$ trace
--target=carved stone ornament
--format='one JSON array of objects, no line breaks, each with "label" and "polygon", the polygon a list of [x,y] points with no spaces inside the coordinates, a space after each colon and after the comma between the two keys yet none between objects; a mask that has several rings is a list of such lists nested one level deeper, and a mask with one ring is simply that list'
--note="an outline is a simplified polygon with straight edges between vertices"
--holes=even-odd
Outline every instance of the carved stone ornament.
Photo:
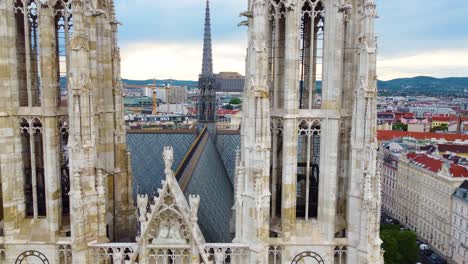
[{"label": "carved stone ornament", "polygon": [[87,35],[83,33],[82,33],[74,35],[71,41],[71,47],[73,51],[79,51],[81,50],[88,51],[90,50],[89,45],[89,39]]},{"label": "carved stone ornament", "polygon": [[200,196],[198,195],[190,195],[189,198],[190,207],[191,211],[191,217],[192,221],[197,221],[198,217],[197,217],[199,205],[200,203]]},{"label": "carved stone ornament", "polygon": [[378,17],[376,9],[376,5],[374,0],[366,0],[365,4],[364,5],[364,15],[367,17],[377,18]]},{"label": "carved stone ornament", "polygon": [[70,85],[73,90],[80,90],[82,91],[91,90],[91,82],[89,74],[86,72],[82,72],[75,78],[70,78]]},{"label": "carved stone ornament", "polygon": [[170,172],[172,167],[173,161],[173,148],[170,146],[165,146],[163,150],[163,158],[165,166],[165,173],[168,173],[168,171]]},{"label": "carved stone ornament", "polygon": [[265,13],[265,5],[264,0],[257,0],[253,2],[252,7],[252,11],[254,16],[263,16]]}]

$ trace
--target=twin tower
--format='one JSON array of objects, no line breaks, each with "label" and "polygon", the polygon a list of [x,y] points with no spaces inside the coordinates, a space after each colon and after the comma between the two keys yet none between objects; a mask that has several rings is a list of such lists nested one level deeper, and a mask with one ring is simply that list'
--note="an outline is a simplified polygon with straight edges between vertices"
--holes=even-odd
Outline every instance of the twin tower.
[{"label": "twin tower", "polygon": [[[257,245],[259,256],[268,249],[270,264],[280,258],[284,263],[346,263],[352,264],[369,263],[383,263],[380,249],[381,241],[379,237],[380,187],[380,177],[377,173],[376,152],[378,145],[376,139],[376,37],[374,31],[374,21],[376,17],[376,3],[372,0],[249,0],[248,11],[241,14],[248,19],[241,24],[248,25],[248,49],[241,135],[241,158],[237,168],[235,208],[236,228],[235,242]],[[282,252],[280,257],[274,252]]]},{"label": "twin tower", "polygon": [[[246,245],[251,255],[241,263],[347,263],[351,264],[382,263],[379,234],[380,182],[376,160],[376,38],[374,32],[375,0],[248,0],[248,10],[241,14],[247,18],[242,24],[248,26],[248,52],[246,62],[246,86],[244,91],[240,157],[236,167],[234,217],[235,221],[235,243]],[[126,146],[116,20],[112,0],[1,0],[0,5],[0,137],[1,214],[0,263],[94,263],[89,244],[113,241],[127,241],[135,235],[135,212],[131,193],[132,181]],[[204,99],[199,107],[201,122],[211,123],[215,120],[216,100],[212,70],[211,46],[205,46],[204,69],[200,77]],[[115,251],[113,263],[122,262],[115,254],[124,252],[111,246],[104,255]]]}]

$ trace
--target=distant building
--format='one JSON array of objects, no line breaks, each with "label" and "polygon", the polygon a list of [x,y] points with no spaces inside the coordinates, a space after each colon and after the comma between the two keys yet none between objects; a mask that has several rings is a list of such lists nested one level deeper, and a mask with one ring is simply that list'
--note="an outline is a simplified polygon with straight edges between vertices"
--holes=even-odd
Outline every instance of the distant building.
[{"label": "distant building", "polygon": [[452,231],[450,245],[449,256],[457,263],[468,263],[468,182],[466,179],[455,192],[453,196],[452,213]]},{"label": "distant building", "polygon": [[382,199],[382,208],[391,215],[395,215],[395,197],[397,184],[396,183],[396,179],[398,171],[398,163],[399,159],[396,154],[392,154],[389,152],[383,155],[383,159],[382,168],[382,177],[381,181],[382,187],[381,189],[382,193],[381,195]]},{"label": "distant building", "polygon": [[244,88],[245,81],[245,77],[242,75],[236,72],[219,72],[221,73],[215,75],[216,81],[216,86],[217,92],[226,93],[242,93]]},{"label": "distant building", "polygon": [[124,106],[129,108],[138,107],[142,108],[147,107],[151,107],[152,105],[152,98],[150,97],[146,97],[143,96],[139,97],[124,97]]},{"label": "distant building", "polygon": [[428,114],[430,115],[434,115],[447,114],[452,115],[456,114],[456,111],[448,107],[427,106],[419,107],[421,106],[416,106],[414,107],[409,107],[409,112],[413,113],[417,116],[415,117],[421,118]]},{"label": "distant building", "polygon": [[458,118],[454,116],[435,116],[432,118],[431,127],[433,129],[444,125],[447,126],[447,131],[450,132],[458,132]]},{"label": "distant building", "polygon": [[[187,102],[188,94],[187,87],[185,86],[165,86],[163,87],[158,87],[155,89],[157,96],[158,99],[163,101],[164,102],[174,104],[183,104]],[[148,97],[152,97],[153,93],[153,89],[151,88],[145,88],[144,91],[144,96]]]},{"label": "distant building", "polygon": [[409,123],[408,126],[408,132],[430,132],[430,125],[426,123],[420,122],[422,123]]},{"label": "distant building", "polygon": [[379,160],[382,164],[382,208],[406,226],[410,228],[442,254],[448,256],[452,229],[452,196],[455,191],[468,177],[468,168],[453,163],[440,157],[430,155],[424,152],[403,153],[385,148],[380,154]]},{"label": "distant building", "polygon": [[460,121],[460,133],[463,133],[468,134],[468,117],[462,117]]}]

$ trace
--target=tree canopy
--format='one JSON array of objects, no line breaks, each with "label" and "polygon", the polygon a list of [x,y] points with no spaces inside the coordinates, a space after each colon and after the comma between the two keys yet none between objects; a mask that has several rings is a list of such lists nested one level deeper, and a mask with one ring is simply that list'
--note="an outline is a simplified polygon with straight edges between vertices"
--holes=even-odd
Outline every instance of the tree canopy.
[{"label": "tree canopy", "polygon": [[400,225],[382,225],[380,235],[383,242],[382,246],[384,251],[385,251],[384,256],[385,264],[411,264],[415,263],[418,259],[418,247],[416,243],[416,235],[413,231],[405,230],[400,230]]}]

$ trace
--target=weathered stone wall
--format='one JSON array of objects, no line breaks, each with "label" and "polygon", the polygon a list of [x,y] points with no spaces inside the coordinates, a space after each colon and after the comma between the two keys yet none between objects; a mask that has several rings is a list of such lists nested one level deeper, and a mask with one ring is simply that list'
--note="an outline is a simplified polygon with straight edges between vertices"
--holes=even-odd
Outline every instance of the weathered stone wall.
[{"label": "weathered stone wall", "polygon": [[[51,245],[42,250],[51,263],[60,263],[56,243],[71,243],[75,263],[91,263],[88,243],[92,241],[127,240],[135,236],[134,228],[135,224],[132,196],[132,183],[127,150],[123,116],[122,87],[120,81],[120,57],[117,42],[117,22],[115,17],[113,1],[50,0],[42,1],[9,0],[0,2],[0,141],[4,147],[0,148],[0,167],[4,241],[7,263],[13,263],[20,252],[35,249],[39,251],[38,243]],[[35,208],[33,217],[25,217],[25,176],[23,167],[39,163],[43,166],[46,207],[46,217],[38,217]],[[70,195],[70,215],[62,213],[62,188],[66,188],[63,181],[61,136],[68,132],[68,144]],[[39,133],[42,144],[34,143],[34,148],[39,156],[26,160],[27,164],[23,163],[22,155],[24,144],[21,140],[20,118],[28,123],[28,133]],[[73,16],[73,29],[64,38],[65,54],[57,54],[58,36],[57,17],[64,12],[70,12],[69,17]],[[68,90],[67,107],[61,102],[59,74],[65,67]],[[31,23],[24,23],[29,13],[37,22],[37,39],[21,32],[36,26]],[[33,191],[36,183],[36,172],[32,168]],[[66,61],[66,67],[59,65],[59,56]],[[41,124],[36,129],[33,124]],[[38,48],[31,50],[35,44]],[[39,51],[36,57],[35,50]]]}]

